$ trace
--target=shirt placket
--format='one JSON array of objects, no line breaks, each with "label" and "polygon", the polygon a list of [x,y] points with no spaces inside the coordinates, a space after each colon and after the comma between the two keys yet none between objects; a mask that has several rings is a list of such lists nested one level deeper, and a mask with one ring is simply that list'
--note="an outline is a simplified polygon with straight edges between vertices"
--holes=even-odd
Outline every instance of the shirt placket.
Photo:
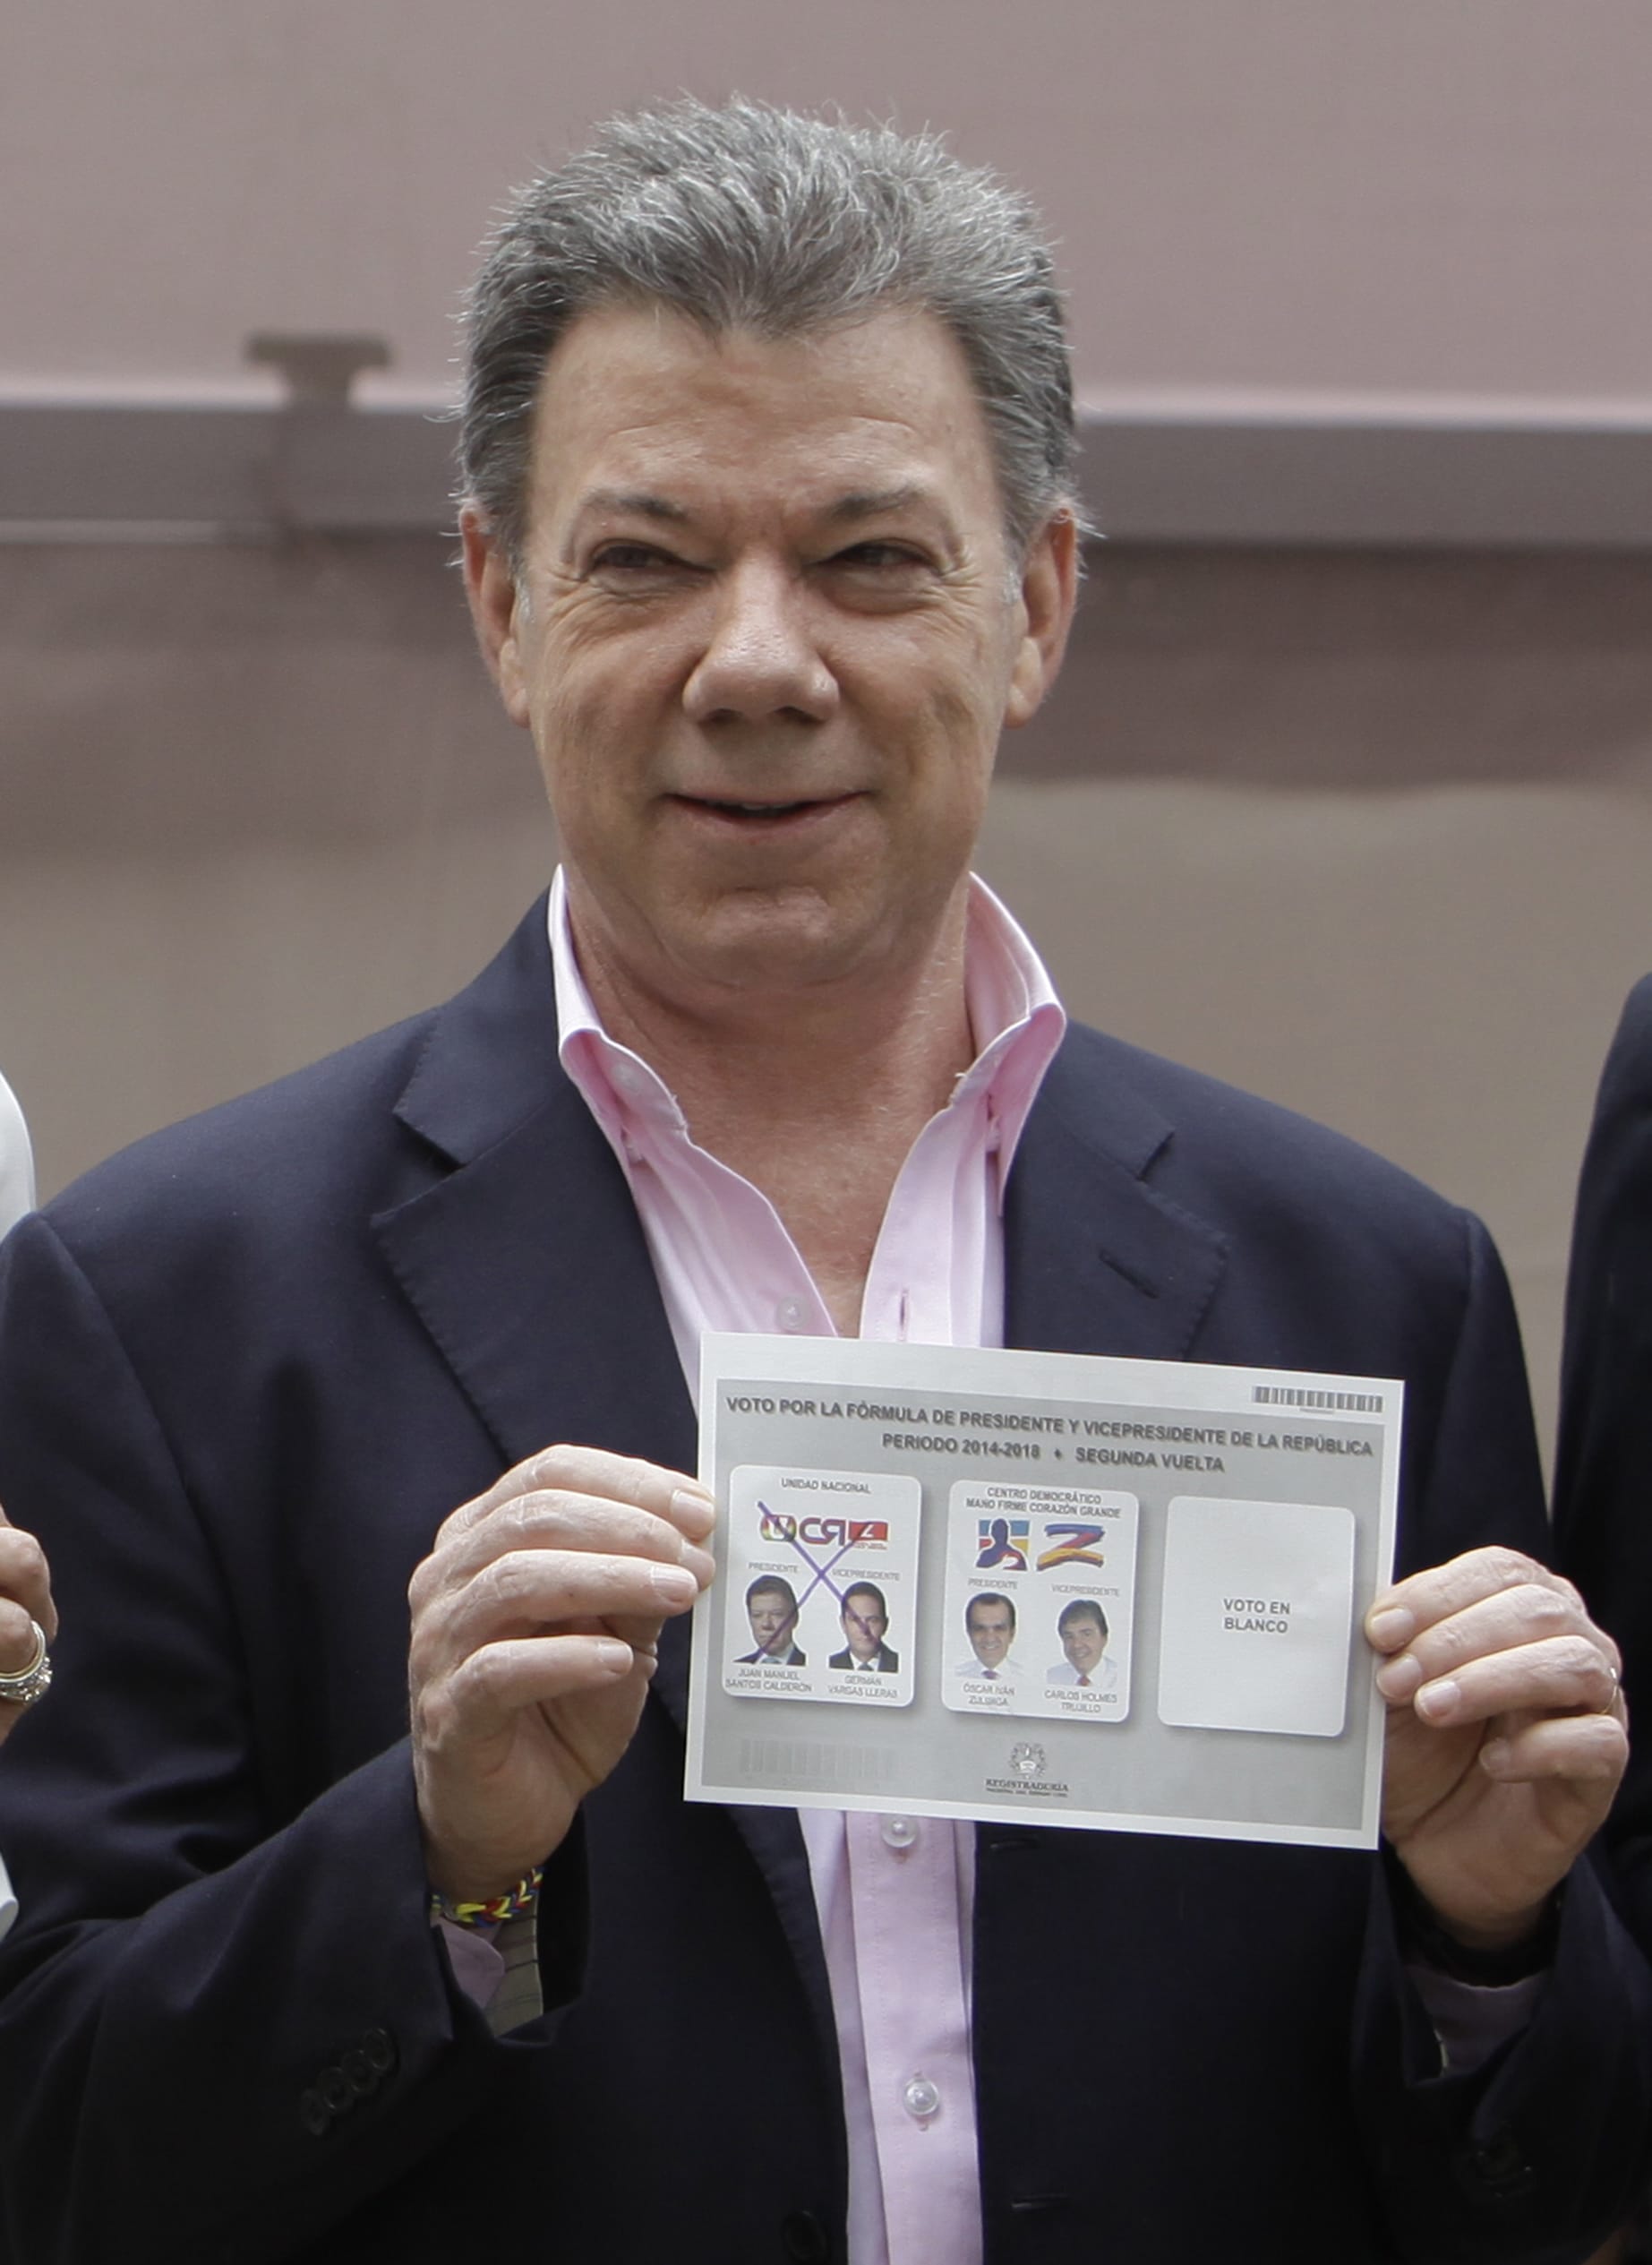
[{"label": "shirt placket", "polygon": [[979,2265],[981,2245],[973,2081],[962,1958],[964,1936],[954,1830],[950,1821],[856,1813],[845,1818],[860,2010],[883,2197],[887,2265]]}]

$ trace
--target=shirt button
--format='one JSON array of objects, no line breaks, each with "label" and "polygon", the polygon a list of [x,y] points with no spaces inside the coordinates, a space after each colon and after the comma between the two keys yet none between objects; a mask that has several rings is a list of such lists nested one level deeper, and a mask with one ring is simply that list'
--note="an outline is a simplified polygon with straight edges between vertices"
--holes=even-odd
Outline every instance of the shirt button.
[{"label": "shirt button", "polygon": [[935,2115],[940,2106],[941,2099],[938,2089],[930,2080],[920,2075],[908,2081],[903,2090],[903,2101],[909,2114],[918,2122],[924,2123]]},{"label": "shirt button", "polygon": [[885,1815],[880,1822],[881,1836],[886,1845],[893,1849],[903,1851],[912,1848],[918,1839],[919,1828],[916,1821],[908,1817]]},{"label": "shirt button", "polygon": [[790,1296],[779,1300],[775,1309],[775,1318],[779,1329],[789,1334],[798,1334],[804,1329],[807,1318],[804,1303],[799,1297]]}]

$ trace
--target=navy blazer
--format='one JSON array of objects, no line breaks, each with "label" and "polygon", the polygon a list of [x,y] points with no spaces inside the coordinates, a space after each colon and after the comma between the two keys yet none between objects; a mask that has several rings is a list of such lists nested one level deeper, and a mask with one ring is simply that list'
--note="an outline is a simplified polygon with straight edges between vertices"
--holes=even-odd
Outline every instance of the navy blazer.
[{"label": "navy blazer", "polygon": [[[1555,1503],[1556,1558],[1621,1644],[1631,1716],[1646,1725],[1652,1704],[1652,975],[1631,992],[1605,1068],[1579,1186],[1568,1285]],[[1642,1942],[1652,1945],[1652,1755],[1644,1737],[1636,1741],[1608,1837],[1622,1853],[1633,1918]]]},{"label": "navy blazer", "polygon": [[[446,1513],[545,1443],[569,1437],[693,1469],[696,1428],[639,1226],[611,1151],[558,1064],[543,906],[458,1000],[116,1158],[22,1228],[0,1257],[0,1497],[51,1549],[64,1611],[56,1686],[0,1767],[0,1831],[25,1914],[0,1957],[0,2254],[21,2265],[297,2258],[415,2265],[490,2252],[571,2265],[842,2259],[847,2174],[835,2032],[807,1861],[794,1816],[681,1801],[684,1632],[674,1626],[635,1743],[550,1866],[538,1929],[545,2017],[501,2042],[454,1985],[430,1927],[406,1737],[407,1582]],[[1380,1860],[1348,1852],[994,1824],[977,1832],[974,2044],[989,2265],[1106,2256],[1112,2265],[1208,2265],[1208,2260],[1572,2259],[1621,2204],[1647,2119],[1645,1972],[1586,1874],[1569,1891],[1556,1965],[1536,2021],[1477,2076],[1449,2076],[1397,1957]],[[1504,1284],[1483,1230],[1388,1165],[1288,1114],[1089,1032],[1071,1033],[1029,1120],[1006,1201],[1006,1330],[1012,1344],[1404,1376],[1401,1560],[1411,1568],[1495,1536],[1536,1549],[1544,1522],[1519,1355]]]}]

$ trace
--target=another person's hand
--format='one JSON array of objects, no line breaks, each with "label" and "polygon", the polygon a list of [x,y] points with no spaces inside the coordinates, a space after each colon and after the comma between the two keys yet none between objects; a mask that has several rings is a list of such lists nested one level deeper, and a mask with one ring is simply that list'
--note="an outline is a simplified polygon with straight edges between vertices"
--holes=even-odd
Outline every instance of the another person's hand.
[{"label": "another person's hand", "polygon": [[1568,1582],[1513,1549],[1491,1546],[1412,1576],[1378,1595],[1364,1623],[1368,1642],[1383,1659],[1375,1681],[1389,1706],[1382,1829],[1413,1881],[1448,1932],[1472,1949],[1508,1949],[1540,1926],[1548,1900],[1605,1818],[1628,1760],[1627,1712],[1619,1686],[1619,1652]]},{"label": "another person's hand", "polygon": [[507,1892],[563,1840],[582,1797],[610,1773],[634,1734],[654,1669],[663,1619],[687,1610],[712,1575],[713,1499],[698,1480],[662,1467],[594,1449],[557,1446],[531,1458],[447,1518],[411,1583],[410,1687],[413,1755],[430,1880],[449,1898],[484,1900]]},{"label": "another person's hand", "polygon": [[[0,1509],[0,1677],[23,1674],[38,1655],[37,1625],[48,1643],[56,1633],[57,1620],[52,1600],[48,1569],[43,1549],[32,1535],[12,1526]],[[0,1744],[4,1742],[24,1712],[23,1705],[0,1701]]]}]

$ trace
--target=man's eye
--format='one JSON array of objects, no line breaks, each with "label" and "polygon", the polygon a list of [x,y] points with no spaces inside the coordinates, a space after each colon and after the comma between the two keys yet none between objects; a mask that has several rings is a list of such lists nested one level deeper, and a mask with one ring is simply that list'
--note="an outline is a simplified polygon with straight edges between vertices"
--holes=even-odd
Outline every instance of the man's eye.
[{"label": "man's eye", "polygon": [[831,563],[851,570],[887,576],[920,573],[927,569],[927,562],[920,554],[903,545],[881,541],[868,541],[852,546],[835,554]]},{"label": "man's eye", "polygon": [[617,580],[670,578],[697,571],[689,562],[655,546],[638,543],[615,543],[605,545],[592,557],[588,570],[592,574]]}]

